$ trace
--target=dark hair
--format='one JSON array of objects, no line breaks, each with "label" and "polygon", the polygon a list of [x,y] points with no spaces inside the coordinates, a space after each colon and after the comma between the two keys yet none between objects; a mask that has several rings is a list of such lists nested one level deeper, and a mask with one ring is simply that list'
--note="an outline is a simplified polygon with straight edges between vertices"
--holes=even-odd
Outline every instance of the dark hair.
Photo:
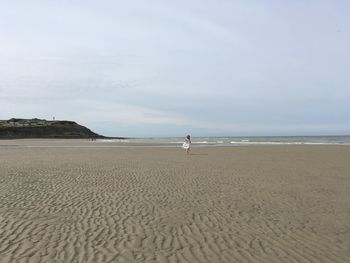
[{"label": "dark hair", "polygon": [[190,135],[187,135],[186,138],[189,139],[190,139]]}]

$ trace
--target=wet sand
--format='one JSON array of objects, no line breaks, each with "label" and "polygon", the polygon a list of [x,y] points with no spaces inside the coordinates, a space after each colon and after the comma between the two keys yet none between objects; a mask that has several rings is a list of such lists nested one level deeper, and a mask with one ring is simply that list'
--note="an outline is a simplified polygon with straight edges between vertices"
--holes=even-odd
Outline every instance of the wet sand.
[{"label": "wet sand", "polygon": [[0,262],[211,262],[350,262],[350,146],[260,146],[238,147],[202,147],[193,149],[193,155],[188,156],[178,147],[114,147],[122,144],[102,145],[85,141],[17,140],[13,141],[0,141]]}]

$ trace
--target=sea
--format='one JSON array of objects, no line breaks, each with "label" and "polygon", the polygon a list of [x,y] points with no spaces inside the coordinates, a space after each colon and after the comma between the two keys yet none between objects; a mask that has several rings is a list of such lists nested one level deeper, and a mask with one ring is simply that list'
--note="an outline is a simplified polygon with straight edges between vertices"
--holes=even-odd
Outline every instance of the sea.
[{"label": "sea", "polygon": [[[193,137],[191,138],[193,146],[197,145],[200,146],[237,146],[260,145],[350,145],[350,136],[260,136],[252,137],[248,136],[236,137],[229,137]],[[128,143],[141,143],[163,145],[180,145],[184,142],[184,138],[180,137],[152,137],[148,138],[133,138],[122,140],[99,140],[106,142],[111,142],[115,141]]]}]

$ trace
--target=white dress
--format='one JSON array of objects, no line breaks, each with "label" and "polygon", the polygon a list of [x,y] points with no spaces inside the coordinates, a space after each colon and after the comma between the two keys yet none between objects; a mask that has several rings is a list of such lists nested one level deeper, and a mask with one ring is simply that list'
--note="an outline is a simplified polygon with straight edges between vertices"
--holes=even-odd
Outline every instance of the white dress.
[{"label": "white dress", "polygon": [[187,139],[186,139],[182,146],[182,148],[186,149],[186,150],[190,148],[191,144],[191,141]]}]

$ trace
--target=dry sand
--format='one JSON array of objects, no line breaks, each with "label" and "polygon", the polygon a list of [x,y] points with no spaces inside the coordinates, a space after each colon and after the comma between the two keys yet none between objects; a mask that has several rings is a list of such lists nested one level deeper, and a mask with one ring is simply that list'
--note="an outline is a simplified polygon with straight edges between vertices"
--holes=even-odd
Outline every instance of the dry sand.
[{"label": "dry sand", "polygon": [[[180,148],[159,147],[109,148],[89,147],[96,145],[89,142],[69,141],[0,141],[0,262],[210,262],[350,262],[350,146],[269,146],[196,148],[193,155],[187,157]],[[75,147],[42,147],[27,148],[22,145],[51,146],[79,146]]]}]

